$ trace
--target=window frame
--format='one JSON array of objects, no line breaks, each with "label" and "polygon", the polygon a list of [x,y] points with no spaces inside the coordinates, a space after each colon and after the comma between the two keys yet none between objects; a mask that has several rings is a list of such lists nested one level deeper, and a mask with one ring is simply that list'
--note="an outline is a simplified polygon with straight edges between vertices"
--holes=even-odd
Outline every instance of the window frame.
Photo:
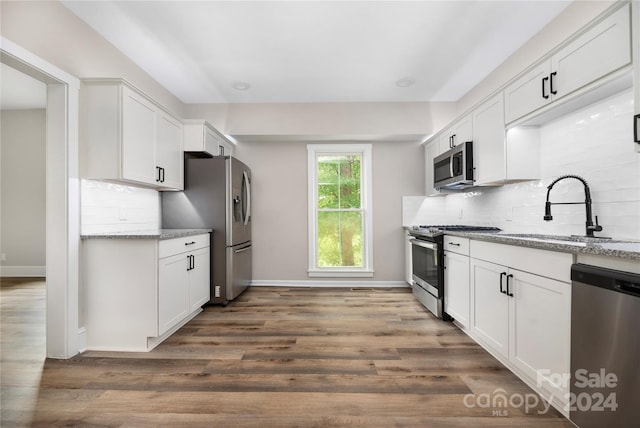
[{"label": "window frame", "polygon": [[[308,251],[308,277],[372,277],[374,273],[373,264],[373,226],[372,203],[372,144],[308,144]],[[332,155],[341,156],[350,154],[357,154],[361,156],[360,174],[361,180],[361,194],[363,217],[363,266],[359,267],[346,266],[336,267],[321,267],[317,266],[318,246],[317,234],[318,230],[318,174],[317,161],[319,155]]]}]

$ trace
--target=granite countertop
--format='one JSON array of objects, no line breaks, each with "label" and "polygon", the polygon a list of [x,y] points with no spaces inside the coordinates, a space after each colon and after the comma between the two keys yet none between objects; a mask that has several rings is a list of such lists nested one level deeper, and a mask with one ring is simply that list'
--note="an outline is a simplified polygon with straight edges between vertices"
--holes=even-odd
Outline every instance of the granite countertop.
[{"label": "granite countertop", "polygon": [[93,239],[97,238],[108,239],[153,239],[164,240],[199,235],[212,232],[212,229],[157,229],[155,230],[127,231],[123,232],[110,232],[86,234],[81,235],[81,239]]},{"label": "granite countertop", "polygon": [[585,253],[629,259],[640,260],[640,241],[598,238],[577,237],[535,234],[486,233],[478,232],[460,232],[448,231],[444,234],[465,237],[470,239],[542,249],[562,252],[577,253]]}]

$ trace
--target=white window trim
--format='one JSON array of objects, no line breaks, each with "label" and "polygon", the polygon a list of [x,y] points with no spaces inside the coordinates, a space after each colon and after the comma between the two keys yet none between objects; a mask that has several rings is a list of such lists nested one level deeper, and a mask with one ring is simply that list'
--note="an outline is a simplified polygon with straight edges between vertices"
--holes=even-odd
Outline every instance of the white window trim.
[{"label": "white window trim", "polygon": [[[308,152],[308,220],[309,224],[308,235],[309,256],[308,261],[308,277],[373,277],[373,232],[372,209],[372,144],[308,144],[307,148]],[[358,153],[362,156],[361,165],[361,183],[362,208],[364,212],[363,229],[363,267],[316,267],[317,253],[317,228],[316,205],[318,199],[317,190],[317,155],[322,154],[332,154],[341,155]]]}]

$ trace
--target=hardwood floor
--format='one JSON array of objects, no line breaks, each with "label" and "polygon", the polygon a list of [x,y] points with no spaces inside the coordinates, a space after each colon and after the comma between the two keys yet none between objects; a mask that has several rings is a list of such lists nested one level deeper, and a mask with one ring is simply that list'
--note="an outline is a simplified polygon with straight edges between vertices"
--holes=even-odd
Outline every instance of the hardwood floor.
[{"label": "hardwood floor", "polygon": [[[452,324],[437,320],[414,301],[409,289],[352,289],[252,288],[227,307],[207,307],[205,311],[150,353],[86,352],[70,360],[43,360],[44,340],[32,338],[31,328],[42,333],[44,320],[28,299],[33,287],[26,283],[23,291],[2,285],[2,426],[112,426],[305,427],[347,426],[352,427],[444,427],[471,426],[572,427],[553,407],[545,412],[542,404],[525,412],[524,407],[482,407],[479,398],[503,394],[508,398],[516,394],[524,397],[534,392]],[[22,314],[16,305],[27,303]]]}]

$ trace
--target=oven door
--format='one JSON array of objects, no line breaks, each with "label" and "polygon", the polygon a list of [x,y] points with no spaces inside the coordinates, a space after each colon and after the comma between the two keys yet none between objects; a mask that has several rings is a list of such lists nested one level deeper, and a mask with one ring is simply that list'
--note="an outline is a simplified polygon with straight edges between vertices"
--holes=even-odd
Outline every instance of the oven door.
[{"label": "oven door", "polygon": [[441,261],[439,244],[435,242],[430,242],[419,239],[415,239],[410,243],[412,244],[413,292],[417,299],[438,318],[442,318],[443,304],[442,279],[440,261]]}]

